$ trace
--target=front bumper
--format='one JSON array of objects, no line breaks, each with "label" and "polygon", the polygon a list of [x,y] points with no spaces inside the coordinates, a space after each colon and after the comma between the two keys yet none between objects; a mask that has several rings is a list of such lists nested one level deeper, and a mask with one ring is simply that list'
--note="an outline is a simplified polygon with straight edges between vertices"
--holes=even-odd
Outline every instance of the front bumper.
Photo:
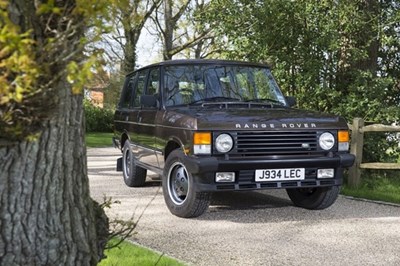
[{"label": "front bumper", "polygon": [[[353,165],[355,158],[353,154],[338,154],[331,157],[283,158],[285,159],[260,159],[224,160],[223,158],[211,157],[196,157],[184,156],[182,159],[187,169],[193,176],[195,183],[195,189],[199,191],[243,190],[269,189],[274,188],[288,188],[338,186],[342,185],[343,170]],[[255,182],[255,169],[277,169],[279,168],[305,168],[305,179],[298,181],[287,181],[285,180],[273,182]],[[231,183],[215,183],[215,172],[235,172],[236,180]],[[317,179],[317,170],[323,168],[331,168],[335,169],[335,177],[328,179]]]}]

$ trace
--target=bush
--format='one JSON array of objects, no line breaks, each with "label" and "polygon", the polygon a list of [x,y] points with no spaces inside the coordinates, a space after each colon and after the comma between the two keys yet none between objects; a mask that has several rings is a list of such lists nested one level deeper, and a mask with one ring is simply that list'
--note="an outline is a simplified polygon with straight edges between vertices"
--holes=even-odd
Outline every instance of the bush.
[{"label": "bush", "polygon": [[113,123],[114,111],[110,109],[103,108],[97,107],[91,104],[89,101],[85,100],[84,102],[84,106],[86,125],[86,132],[113,132]]}]

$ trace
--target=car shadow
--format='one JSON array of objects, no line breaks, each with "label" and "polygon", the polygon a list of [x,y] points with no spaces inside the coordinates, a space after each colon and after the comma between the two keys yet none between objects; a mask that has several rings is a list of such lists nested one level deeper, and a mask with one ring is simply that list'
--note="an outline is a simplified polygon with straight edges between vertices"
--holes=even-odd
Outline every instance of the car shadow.
[{"label": "car shadow", "polygon": [[237,210],[254,209],[277,208],[291,206],[292,204],[290,200],[278,197],[272,195],[268,195],[252,191],[250,192],[226,192],[214,193],[210,204],[213,210]]},{"label": "car shadow", "polygon": [[160,187],[161,185],[161,181],[155,180],[146,180],[146,181],[143,187],[147,188],[150,187]]},{"label": "car shadow", "polygon": [[400,218],[400,206],[394,206],[352,199],[343,196],[339,196],[338,200],[329,208],[322,210],[308,210],[294,206],[286,194],[285,190],[267,190],[269,191],[227,192],[214,193],[208,211],[201,216],[194,219],[205,220],[224,220],[239,223],[261,223],[290,222],[320,222],[326,220],[334,220],[368,218]]}]

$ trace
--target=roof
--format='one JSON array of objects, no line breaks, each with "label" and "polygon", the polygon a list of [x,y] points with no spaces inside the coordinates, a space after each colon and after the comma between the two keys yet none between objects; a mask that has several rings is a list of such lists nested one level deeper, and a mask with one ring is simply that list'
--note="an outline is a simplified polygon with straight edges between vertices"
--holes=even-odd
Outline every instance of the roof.
[{"label": "roof", "polygon": [[230,60],[208,59],[180,59],[178,60],[170,60],[164,61],[146,66],[138,69],[129,73],[130,74],[126,74],[129,75],[135,72],[148,68],[159,66],[165,66],[186,65],[238,65],[247,66],[264,67],[268,67],[268,65],[259,63],[250,62],[244,61]]}]

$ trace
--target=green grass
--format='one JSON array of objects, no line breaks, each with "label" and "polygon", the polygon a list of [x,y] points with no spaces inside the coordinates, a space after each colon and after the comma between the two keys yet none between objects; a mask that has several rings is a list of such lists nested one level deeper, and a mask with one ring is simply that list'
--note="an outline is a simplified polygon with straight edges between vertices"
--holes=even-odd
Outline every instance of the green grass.
[{"label": "green grass", "polygon": [[88,147],[108,147],[112,146],[112,137],[115,135],[112,133],[107,133],[89,132],[91,133],[86,133],[86,138],[85,136],[87,148]]},{"label": "green grass", "polygon": [[[162,266],[183,266],[184,264],[173,259],[162,255],[137,245],[132,244],[128,242],[124,241],[118,247],[110,249],[105,251],[107,258],[101,261],[97,266],[131,266],[135,265],[146,266],[155,266],[153,265]],[[119,240],[113,239],[108,243],[112,245]]]},{"label": "green grass", "polygon": [[361,179],[361,184],[359,188],[351,188],[347,185],[343,186],[342,190],[342,194],[359,198],[389,202],[396,203],[400,204],[400,176],[392,170],[393,174],[392,176],[386,176],[381,173],[377,173],[369,175],[370,176],[363,175]]}]

